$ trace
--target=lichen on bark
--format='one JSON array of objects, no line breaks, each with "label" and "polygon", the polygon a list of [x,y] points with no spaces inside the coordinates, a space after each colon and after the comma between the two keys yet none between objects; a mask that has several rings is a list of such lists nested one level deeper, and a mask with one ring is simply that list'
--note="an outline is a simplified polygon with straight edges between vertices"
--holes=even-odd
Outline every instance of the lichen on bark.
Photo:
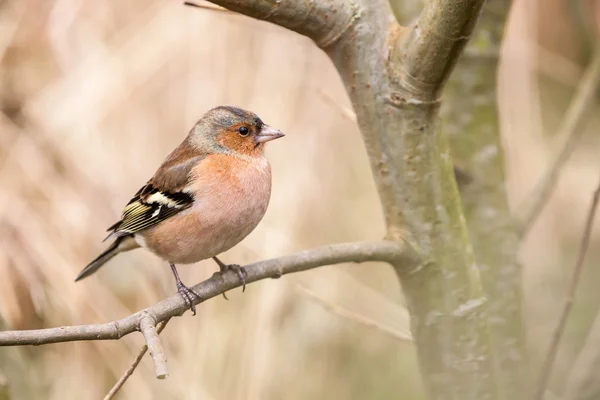
[{"label": "lichen on bark", "polygon": [[510,2],[506,0],[489,0],[486,5],[472,39],[450,79],[444,94],[444,106],[442,110],[442,129],[448,135],[454,161],[472,177],[470,183],[462,188],[463,206],[488,306],[489,320],[496,371],[501,398],[512,399],[529,398],[529,381],[527,357],[522,316],[521,269],[517,259],[518,238],[508,204],[504,173],[504,159],[501,143],[497,104],[497,73],[500,47]]}]

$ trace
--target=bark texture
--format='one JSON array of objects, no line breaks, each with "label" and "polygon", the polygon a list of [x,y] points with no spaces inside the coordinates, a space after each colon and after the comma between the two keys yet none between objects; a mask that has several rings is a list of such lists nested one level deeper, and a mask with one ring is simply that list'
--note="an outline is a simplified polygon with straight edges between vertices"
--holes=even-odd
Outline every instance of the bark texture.
[{"label": "bark texture", "polygon": [[497,399],[492,360],[486,303],[455,181],[448,143],[440,128],[439,113],[441,92],[462,50],[469,39],[483,5],[482,0],[433,0],[428,2],[417,20],[409,27],[401,27],[395,19],[387,0],[327,0],[307,2],[288,2],[213,0],[212,2],[238,12],[275,23],[309,37],[328,54],[338,71],[350,96],[366,146],[385,215],[389,240],[406,241],[420,253],[420,261],[409,267],[405,264],[396,268],[406,296],[425,386],[431,399]]},{"label": "bark texture", "polygon": [[530,384],[521,307],[522,301],[521,285],[522,269],[517,260],[519,242],[515,224],[509,209],[505,183],[503,153],[499,127],[496,89],[499,52],[510,4],[508,0],[489,0],[486,4],[474,35],[451,78],[444,94],[444,106],[442,112],[443,130],[449,137],[453,158],[471,177],[470,183],[463,186],[461,193],[470,235],[474,248],[485,295],[488,300],[489,322],[499,391],[502,398],[517,399],[529,398],[530,393],[528,388]]}]

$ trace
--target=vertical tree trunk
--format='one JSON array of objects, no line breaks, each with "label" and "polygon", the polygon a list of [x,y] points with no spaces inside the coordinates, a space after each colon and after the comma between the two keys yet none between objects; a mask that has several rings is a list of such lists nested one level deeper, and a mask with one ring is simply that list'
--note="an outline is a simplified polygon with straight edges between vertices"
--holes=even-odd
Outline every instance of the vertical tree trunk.
[{"label": "vertical tree trunk", "polygon": [[509,0],[488,0],[475,34],[450,79],[444,97],[445,106],[442,111],[443,129],[450,139],[453,157],[472,177],[470,184],[465,186],[462,192],[465,213],[481,276],[485,295],[488,300],[489,321],[497,376],[501,398],[512,399],[529,399],[529,377],[521,305],[521,268],[517,260],[518,240],[508,205],[504,174],[504,162],[499,127],[496,90],[499,50],[510,5]]},{"label": "vertical tree trunk", "polygon": [[232,10],[275,23],[309,37],[328,54],[338,70],[352,101],[368,153],[386,219],[389,239],[408,242],[419,252],[421,261],[410,267],[396,266],[407,301],[423,379],[430,399],[482,400],[498,398],[492,359],[486,304],[454,176],[451,156],[446,137],[441,132],[439,121],[440,94],[459,55],[470,37],[484,0],[429,0],[417,21],[406,29],[396,22],[387,0],[326,0],[306,2],[268,2],[261,0],[211,0]]},{"label": "vertical tree trunk", "polygon": [[[422,255],[423,263],[409,270],[397,270],[405,293],[418,352],[422,376],[431,399],[496,399],[496,390],[491,362],[485,300],[471,247],[453,174],[452,162],[445,137],[441,134],[438,118],[439,105],[437,85],[405,72],[413,66],[418,72],[421,61],[406,57],[406,46],[396,47],[395,41],[409,43],[415,38],[395,24],[378,23],[378,29],[374,29],[375,21],[386,21],[387,3],[373,1],[372,6],[363,8],[353,34],[343,39],[332,49],[326,49],[343,79],[358,117],[385,213],[389,238],[396,240],[409,240]],[[419,22],[426,26],[429,15],[424,15]],[[384,57],[372,57],[373,53]]]}]

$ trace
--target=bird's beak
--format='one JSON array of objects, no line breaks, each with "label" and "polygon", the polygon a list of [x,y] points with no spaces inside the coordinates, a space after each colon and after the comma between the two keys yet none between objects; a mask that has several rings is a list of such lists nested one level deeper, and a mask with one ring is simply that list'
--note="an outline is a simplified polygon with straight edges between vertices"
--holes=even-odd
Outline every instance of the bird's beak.
[{"label": "bird's beak", "polygon": [[260,131],[255,137],[255,141],[258,143],[263,143],[283,137],[284,136],[286,136],[280,131],[267,125],[263,125],[263,126]]}]

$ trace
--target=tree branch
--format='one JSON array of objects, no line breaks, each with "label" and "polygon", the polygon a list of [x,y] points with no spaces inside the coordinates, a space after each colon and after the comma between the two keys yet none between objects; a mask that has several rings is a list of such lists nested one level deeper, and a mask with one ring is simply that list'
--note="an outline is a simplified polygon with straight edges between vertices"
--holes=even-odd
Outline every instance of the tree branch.
[{"label": "tree branch", "polygon": [[261,20],[270,22],[309,37],[321,48],[327,48],[339,40],[352,26],[354,22],[359,16],[359,11],[354,2],[342,0],[298,1],[230,0],[209,0],[210,2],[239,13]]},{"label": "tree branch", "polygon": [[562,336],[566,327],[566,324],[572,308],[577,287],[583,270],[583,266],[589,245],[597,208],[600,197],[600,183],[594,193],[591,205],[589,210],[579,251],[569,286],[567,291],[559,321],[553,333],[550,345],[547,352],[541,371],[535,398],[537,400],[542,400],[544,395],[557,353]]},{"label": "tree branch", "polygon": [[384,333],[397,340],[412,342],[412,337],[408,334],[399,331],[387,325],[360,315],[338,304],[333,303],[321,297],[311,290],[301,285],[297,285],[296,290],[302,295],[321,306],[326,310],[334,314],[336,314],[354,322],[374,329]]},{"label": "tree branch", "polygon": [[469,40],[485,0],[432,0],[427,2],[418,20],[414,23],[406,40],[397,42],[401,56],[403,69],[401,86],[408,91],[412,97],[425,102],[437,101],[440,93],[462,50]]},{"label": "tree branch", "polygon": [[214,5],[214,4],[206,2],[199,3],[195,2],[185,1],[182,3],[187,6],[203,9],[214,11],[230,13],[230,10],[228,10],[222,7]]},{"label": "tree branch", "polygon": [[[141,361],[143,357],[146,353],[148,349],[148,345],[143,345],[138,354],[134,360],[131,365],[123,374],[120,378],[110,390],[104,398],[103,400],[111,400],[122,387],[127,380],[133,373]],[[157,331],[159,335],[164,329],[168,323],[170,319],[168,319],[158,324]]]},{"label": "tree branch", "polygon": [[564,400],[586,400],[599,398],[600,392],[600,382],[598,379],[600,368],[600,310],[598,310],[584,344],[580,350],[571,368],[565,383]]},{"label": "tree branch", "polygon": [[593,59],[587,68],[577,87],[570,104],[559,127],[557,136],[562,140],[559,150],[549,167],[523,205],[518,208],[517,223],[519,236],[524,237],[535,222],[551,196],[559,178],[560,173],[584,131],[583,126],[589,113],[593,108],[594,100],[600,80],[600,47],[596,48]]},{"label": "tree branch", "polygon": [[10,400],[10,395],[9,390],[8,383],[5,376],[0,372],[0,400]]},{"label": "tree branch", "polygon": [[[246,282],[250,283],[267,278],[278,278],[286,274],[303,271],[322,266],[350,262],[382,261],[395,264],[414,265],[417,259],[416,254],[405,245],[388,241],[379,242],[358,242],[330,245],[252,264],[246,267]],[[176,294],[146,309],[119,320],[107,323],[21,331],[8,331],[0,332],[0,346],[39,345],[54,343],[88,340],[115,340],[140,329],[140,322],[144,317],[151,316],[156,324],[172,317],[182,315],[188,307],[180,295]],[[216,274],[209,279],[194,286],[194,290],[199,293],[204,301],[242,285],[234,271],[221,276]],[[201,302],[196,300],[196,304]]]},{"label": "tree branch", "polygon": [[143,335],[155,366],[155,371],[157,379],[165,379],[168,375],[168,370],[166,358],[160,342],[159,335],[154,318],[149,313],[144,312],[139,324],[139,328]]}]

